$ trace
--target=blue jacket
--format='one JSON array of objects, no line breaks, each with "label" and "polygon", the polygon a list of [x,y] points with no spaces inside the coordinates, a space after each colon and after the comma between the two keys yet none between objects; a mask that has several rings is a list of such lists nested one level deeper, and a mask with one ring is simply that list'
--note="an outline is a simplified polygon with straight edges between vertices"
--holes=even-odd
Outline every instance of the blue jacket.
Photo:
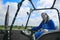
[{"label": "blue jacket", "polygon": [[53,21],[51,20],[50,20],[45,23],[41,22],[41,24],[37,27],[33,27],[32,29],[33,31],[37,31],[41,29],[41,28],[44,29],[52,30],[56,30],[56,28]]}]

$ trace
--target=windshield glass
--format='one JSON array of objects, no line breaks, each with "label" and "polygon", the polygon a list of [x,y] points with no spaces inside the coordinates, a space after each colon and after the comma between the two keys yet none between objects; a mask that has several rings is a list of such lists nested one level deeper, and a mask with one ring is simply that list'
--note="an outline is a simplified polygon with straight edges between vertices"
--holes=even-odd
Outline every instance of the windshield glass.
[{"label": "windshield glass", "polygon": [[[5,16],[6,16],[6,12],[7,12],[7,7],[9,5],[9,23],[8,24],[10,26],[15,15],[16,12],[18,7],[17,6],[19,2],[19,1],[11,1],[10,0],[8,1],[8,0],[4,0],[4,1],[0,0],[0,26],[2,27],[0,29],[5,29],[4,25],[5,26]],[[50,19],[52,18],[53,21],[54,21],[55,25],[59,25],[59,21],[58,21],[58,14],[56,10],[37,10],[37,11],[34,11],[31,13],[31,16],[28,23],[28,26],[38,26],[41,23],[42,20],[41,15],[39,14],[43,12],[47,12],[50,17]],[[29,14],[27,14],[27,12],[30,13],[30,8],[34,9],[33,8],[31,2],[30,1],[26,0],[23,2],[22,6],[21,6],[20,11],[19,11],[16,19],[14,24],[15,27],[21,27],[21,26],[24,26],[25,27]],[[54,2],[54,0],[32,0],[32,2],[36,8],[39,9],[39,8],[51,8]],[[55,18],[55,15],[56,15],[56,18]],[[20,0],[21,3],[21,0]],[[50,15],[53,14],[53,15]],[[55,5],[57,7],[56,5]],[[37,11],[39,11],[37,12]],[[39,13],[39,12],[41,12]],[[37,20],[35,21],[35,20]],[[57,3],[56,3],[57,4]],[[55,20],[56,19],[56,20]]]}]

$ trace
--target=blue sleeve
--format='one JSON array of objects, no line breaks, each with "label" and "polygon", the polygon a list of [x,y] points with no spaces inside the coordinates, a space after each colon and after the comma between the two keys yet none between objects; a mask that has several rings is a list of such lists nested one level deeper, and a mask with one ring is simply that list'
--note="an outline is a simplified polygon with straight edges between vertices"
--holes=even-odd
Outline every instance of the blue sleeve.
[{"label": "blue sleeve", "polygon": [[53,21],[51,19],[48,24],[49,24],[50,28],[49,30],[56,30],[56,27]]},{"label": "blue sleeve", "polygon": [[42,23],[37,27],[33,27],[32,29],[33,31],[37,31],[41,28],[43,23]]}]

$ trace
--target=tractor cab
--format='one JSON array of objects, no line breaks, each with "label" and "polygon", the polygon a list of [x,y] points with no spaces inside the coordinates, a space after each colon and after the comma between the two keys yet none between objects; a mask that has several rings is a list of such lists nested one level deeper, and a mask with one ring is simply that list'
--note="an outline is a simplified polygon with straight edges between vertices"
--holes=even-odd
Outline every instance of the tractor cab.
[{"label": "tractor cab", "polygon": [[[37,0],[36,1],[34,0],[28,0],[32,6],[32,8],[30,8],[29,12],[26,12],[27,15],[24,16],[23,14],[24,17],[20,18],[23,20],[20,20],[20,23],[24,22],[25,23],[25,27],[24,24],[21,24],[23,25],[18,27],[19,26],[15,26],[14,27],[15,20],[17,23],[16,19],[17,21],[16,17],[18,16],[18,13],[23,4],[23,2],[26,0],[22,0],[22,1],[18,3],[17,8],[17,10],[14,17],[10,26],[8,25],[9,23],[9,16],[10,18],[9,13],[9,6],[8,4],[7,11],[5,17],[5,21],[4,30],[0,30],[0,40],[60,40],[60,30],[59,32],[60,26],[59,28],[60,23],[59,10],[55,8],[54,7],[56,0],[50,0],[50,2],[47,0],[42,0],[44,1],[40,0],[37,1]],[[56,28],[57,29],[49,32],[46,32],[42,34],[42,35],[35,39],[35,35],[34,37],[36,31],[30,30],[31,29],[34,27],[40,26],[38,25],[41,24],[42,20],[43,20],[41,16],[41,15],[43,12],[47,14],[49,16],[49,20],[50,19],[53,21]],[[36,4],[38,1],[39,5],[39,6]],[[44,29],[40,29],[39,31],[43,30]],[[19,28],[17,30],[17,27]],[[35,1],[35,2],[34,3],[34,1]],[[52,2],[51,3],[51,1],[52,1]],[[47,4],[47,2],[48,2],[48,3]],[[41,6],[41,4],[42,4],[42,5]]]}]

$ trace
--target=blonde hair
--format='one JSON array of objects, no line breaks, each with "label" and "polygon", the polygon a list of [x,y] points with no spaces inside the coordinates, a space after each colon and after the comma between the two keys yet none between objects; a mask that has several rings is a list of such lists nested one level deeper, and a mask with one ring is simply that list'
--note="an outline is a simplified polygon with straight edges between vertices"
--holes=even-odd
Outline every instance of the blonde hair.
[{"label": "blonde hair", "polygon": [[[50,20],[49,19],[49,18],[48,14],[44,12],[45,13],[40,14],[42,15],[40,16],[47,15],[47,17],[46,21]],[[44,20],[43,21],[44,23]]]}]

